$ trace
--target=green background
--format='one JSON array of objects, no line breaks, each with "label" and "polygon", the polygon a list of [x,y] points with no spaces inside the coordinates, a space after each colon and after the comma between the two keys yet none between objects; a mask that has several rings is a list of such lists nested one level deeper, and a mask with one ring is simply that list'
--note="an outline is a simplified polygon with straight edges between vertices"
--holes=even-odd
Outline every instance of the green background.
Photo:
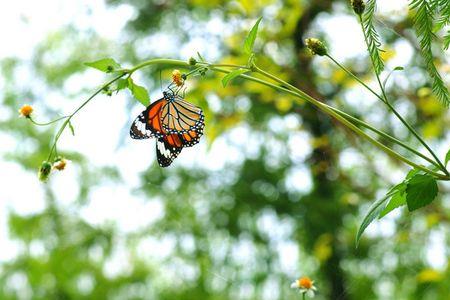
[{"label": "green background", "polygon": [[[25,102],[34,105],[36,119],[45,120],[69,113],[105,79],[102,73],[87,69],[82,63],[110,56],[126,66],[132,66],[145,59],[160,57],[187,59],[198,51],[210,61],[246,64],[242,41],[257,18],[263,16],[255,48],[259,65],[318,99],[364,119],[420,148],[418,144],[383,106],[325,58],[312,57],[304,48],[304,39],[310,36],[324,38],[331,52],[362,78],[376,87],[356,20],[346,1],[248,1],[193,0],[177,1],[111,0],[100,10],[98,1],[79,4],[80,10],[70,19],[49,30],[45,37],[34,43],[28,59],[12,54],[1,56],[0,135],[2,176],[0,190],[3,224],[1,252],[10,251],[0,259],[0,299],[301,299],[300,295],[288,286],[300,276],[311,276],[318,289],[317,299],[448,299],[450,288],[448,257],[450,207],[449,184],[440,184],[441,196],[429,206],[411,214],[403,207],[383,220],[372,224],[355,250],[355,237],[358,226],[369,205],[407,174],[408,168],[390,159],[308,104],[298,105],[288,96],[258,85],[237,79],[224,89],[219,77],[212,73],[190,79],[186,98],[204,109],[206,120],[205,134],[200,145],[184,150],[169,169],[161,169],[156,162],[153,141],[135,142],[127,136],[131,121],[144,108],[126,92],[110,97],[101,95],[74,119],[75,137],[66,132],[59,149],[71,161],[66,171],[53,175],[47,184],[37,183],[37,169],[47,155],[56,127],[38,128],[17,115],[17,111]],[[407,9],[386,9],[380,1],[379,28],[388,69],[393,69],[399,58],[405,70],[394,74],[388,83],[388,95],[398,109],[442,156],[448,148],[450,115],[431,93],[423,62],[419,56]],[[169,82],[171,69],[160,66],[140,71],[137,81],[148,88],[153,102]],[[436,61],[445,78],[449,73],[448,52],[436,51]],[[24,34],[3,42],[11,43],[30,38],[34,32],[24,16]],[[95,18],[97,10],[125,11],[123,20],[110,14],[101,20]],[[110,145],[94,155],[88,155],[102,144]],[[144,221],[135,225],[134,218]]]}]

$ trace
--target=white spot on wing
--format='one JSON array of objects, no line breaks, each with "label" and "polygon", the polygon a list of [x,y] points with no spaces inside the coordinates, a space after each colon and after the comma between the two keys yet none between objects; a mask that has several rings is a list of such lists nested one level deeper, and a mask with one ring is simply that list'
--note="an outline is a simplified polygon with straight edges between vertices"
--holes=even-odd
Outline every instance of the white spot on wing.
[{"label": "white spot on wing", "polygon": [[169,150],[165,148],[165,146],[163,142],[157,141],[157,145],[158,149],[162,155],[166,157],[166,158],[170,158],[171,156],[171,154]]}]

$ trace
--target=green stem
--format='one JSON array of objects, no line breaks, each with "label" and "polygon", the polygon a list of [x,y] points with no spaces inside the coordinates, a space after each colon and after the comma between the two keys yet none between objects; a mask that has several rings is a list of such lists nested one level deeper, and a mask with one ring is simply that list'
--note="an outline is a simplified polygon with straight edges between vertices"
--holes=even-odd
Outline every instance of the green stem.
[{"label": "green stem", "polygon": [[44,123],[37,122],[34,120],[33,120],[31,116],[27,118],[34,124],[38,126],[46,126],[57,122],[66,118],[68,118],[68,116],[64,116],[48,122]]},{"label": "green stem", "polygon": [[189,63],[188,63],[184,61],[172,59],[152,59],[143,62],[137,65],[128,71],[130,75],[136,71],[147,66],[158,64],[167,65],[173,65],[183,67],[190,67]]},{"label": "green stem", "polygon": [[340,68],[344,71],[355,80],[362,85],[380,100],[383,102],[385,102],[385,100],[377,93],[359,78],[344,66],[341,64],[330,55],[328,54],[324,55],[326,56],[330,59]]},{"label": "green stem", "polygon": [[[351,122],[352,121],[361,125],[377,133],[381,132],[368,124],[353,117],[337,109],[327,105],[313,98],[302,91],[278,78],[273,75],[253,66],[251,70],[261,74],[289,88],[276,85],[259,78],[244,74],[239,75],[241,78],[259,83],[279,91],[287,93],[315,105],[319,109],[333,117],[362,137],[366,139],[380,149],[390,155],[403,162],[443,180],[450,180],[450,176],[446,176],[431,170],[423,166],[417,164],[404,157],[393,150],[385,146],[367,134]],[[126,75],[131,76],[132,73],[147,66],[158,64],[162,64],[181,67],[188,69],[193,67],[185,61],[170,59],[152,59],[141,63],[129,70],[125,70],[119,75],[105,84],[95,92],[70,115],[67,118],[59,130],[57,134],[49,155],[49,161],[53,152],[56,148],[56,144],[65,128],[69,123],[72,117],[79,111],[106,87]],[[220,68],[216,65],[202,62],[197,64],[206,64],[210,70],[222,73],[230,73],[230,70]],[[228,65],[225,67],[242,68],[249,68],[242,66]],[[390,137],[393,141],[397,139]],[[389,135],[382,133],[387,137]]]},{"label": "green stem", "polygon": [[305,300],[306,298],[306,293],[302,293],[302,300]]},{"label": "green stem", "polygon": [[387,140],[394,143],[399,145],[425,160],[434,165],[437,167],[439,167],[437,163],[433,160],[401,141],[394,137],[378,129],[373,127],[367,123],[344,112],[336,109],[334,107],[328,106],[347,119],[376,133]]},{"label": "green stem", "polygon": [[189,73],[183,74],[187,77],[186,78],[191,75],[196,73],[197,72],[202,69],[204,69],[204,67],[199,67],[195,69],[188,72]]},{"label": "green stem", "polygon": [[[362,85],[384,103],[390,107],[392,107],[391,109],[408,128],[408,126],[410,127],[408,123],[400,116],[394,108],[372,89],[355,75],[345,67],[335,60],[331,55],[327,54],[326,56],[331,60],[340,68],[344,71],[350,76]],[[432,160],[426,156],[408,146],[402,142],[400,143],[403,143],[399,145],[401,145],[412,152],[428,161],[437,167],[441,169],[441,167],[436,161]]]},{"label": "green stem", "polygon": [[234,68],[237,69],[243,69],[251,71],[251,68],[247,66],[231,64],[213,64],[206,62],[202,62],[199,64],[202,64],[207,65],[205,66],[212,68],[217,67],[221,68],[220,67]]},{"label": "green stem", "polygon": [[[450,176],[446,176],[429,169],[410,160],[374,139],[352,123],[338,113],[333,109],[321,102],[317,100],[300,90],[288,83],[267,72],[260,69],[256,66],[254,66],[255,71],[260,74],[273,80],[283,85],[288,87],[292,92],[300,98],[314,105],[323,111],[334,117],[342,123],[347,127],[353,130],[355,133],[364,138],[377,147],[386,153],[397,159],[402,161],[407,164],[415,168],[419,169],[436,177],[443,180],[450,180]],[[282,87],[275,86],[279,91]],[[244,78],[249,75],[239,75]]]},{"label": "green stem", "polygon": [[56,152],[56,146],[59,139],[64,130],[69,123],[72,118],[76,114],[86,105],[97,95],[101,92],[107,87],[121,78],[127,74],[127,73],[124,72],[117,76],[113,79],[103,85],[97,90],[86,100],[71,114],[69,116],[63,117],[67,119],[64,122],[61,126],[56,135],[47,160],[48,162],[51,159],[53,152]]},{"label": "green stem", "polygon": [[[362,126],[378,134],[388,140],[397,144],[401,146],[420,157],[432,164],[438,167],[437,163],[428,157],[399,140],[393,137],[388,134],[373,127],[365,122],[354,117],[348,114],[333,107],[329,106],[323,102],[323,105],[327,105],[331,109],[335,110],[338,113],[349,120]],[[231,65],[230,67],[245,69],[248,69],[248,67],[236,65]],[[203,63],[208,65],[210,67],[214,67],[221,66],[223,65]],[[292,85],[289,86],[293,87]]]},{"label": "green stem", "polygon": [[251,69],[247,66],[238,65],[234,64],[211,64],[207,62],[199,62],[196,64],[202,64],[206,65],[210,67],[228,67],[241,69],[245,69],[249,70]]},{"label": "green stem", "polygon": [[[380,79],[379,75],[375,70],[375,64],[371,56],[369,55],[376,78],[381,90],[383,98],[382,98],[377,94],[372,91],[369,87],[369,90],[373,93],[386,104],[389,108],[396,116],[430,153],[434,158],[438,164],[440,169],[448,176],[450,176],[449,172],[434,152],[409,123],[401,116],[389,102],[383,85]],[[361,27],[364,37],[367,48],[369,49],[369,45],[366,33],[364,29],[363,21],[361,15],[358,15]],[[352,73],[339,64],[337,64],[340,67],[347,73]],[[337,62],[328,55],[335,63]],[[363,83],[358,78],[357,81]],[[364,83],[363,85],[368,88]]]}]

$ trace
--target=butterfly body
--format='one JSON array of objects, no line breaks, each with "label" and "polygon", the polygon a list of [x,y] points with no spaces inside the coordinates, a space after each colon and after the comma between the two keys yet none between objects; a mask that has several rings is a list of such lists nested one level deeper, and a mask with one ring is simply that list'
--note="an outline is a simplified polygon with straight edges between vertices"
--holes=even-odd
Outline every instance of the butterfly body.
[{"label": "butterfly body", "polygon": [[138,139],[157,138],[156,149],[157,159],[160,166],[165,167],[169,166],[181,151],[183,147],[191,147],[197,144],[203,134],[204,122],[204,117],[202,109],[188,102],[178,95],[170,91],[165,91],[162,98],[149,105],[134,121],[130,129],[130,136],[134,139]]}]

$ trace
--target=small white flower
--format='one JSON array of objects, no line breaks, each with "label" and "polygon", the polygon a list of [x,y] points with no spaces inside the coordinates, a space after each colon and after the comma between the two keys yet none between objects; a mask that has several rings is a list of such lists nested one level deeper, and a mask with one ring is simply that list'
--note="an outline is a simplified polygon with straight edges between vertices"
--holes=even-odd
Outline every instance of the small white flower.
[{"label": "small white flower", "polygon": [[62,157],[58,157],[55,161],[53,165],[53,168],[59,171],[63,171],[66,167],[67,165],[70,161]]},{"label": "small white flower", "polygon": [[298,289],[301,294],[306,294],[308,297],[313,298],[317,289],[314,285],[314,281],[313,281],[308,277],[302,277],[297,280],[293,282],[292,283],[290,287],[294,289]]}]

